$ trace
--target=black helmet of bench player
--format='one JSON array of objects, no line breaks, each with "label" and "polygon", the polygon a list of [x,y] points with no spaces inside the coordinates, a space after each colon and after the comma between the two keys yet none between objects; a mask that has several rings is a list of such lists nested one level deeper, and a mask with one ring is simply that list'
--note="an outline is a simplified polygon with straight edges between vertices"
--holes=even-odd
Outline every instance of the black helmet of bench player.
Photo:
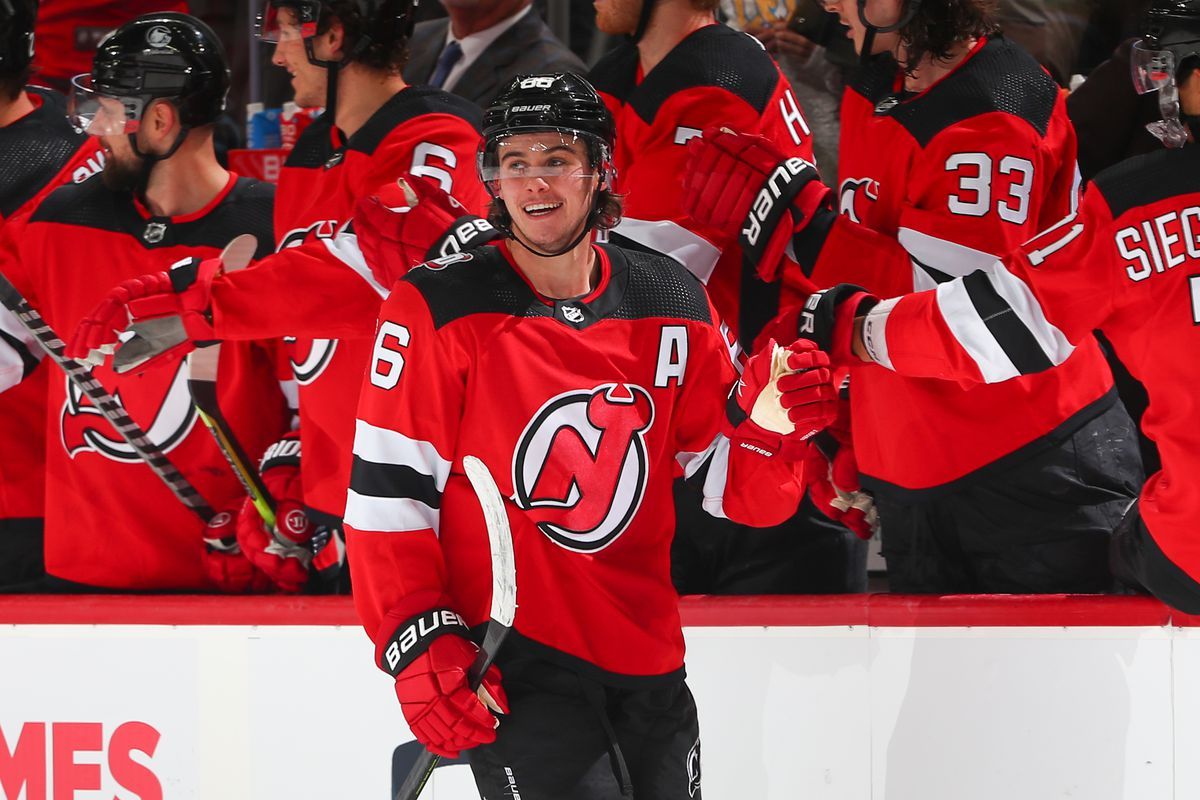
[{"label": "black helmet of bench player", "polygon": [[[135,153],[151,162],[169,158],[180,146],[191,128],[214,123],[224,111],[230,84],[230,73],[221,40],[204,22],[187,14],[165,12],[144,15],[121,26],[102,41],[94,57],[92,71],[73,78],[69,112],[76,127],[96,136],[128,135]],[[143,115],[153,102],[169,101],[177,109],[181,129],[172,147],[163,155],[145,154],[138,149],[136,135]]]},{"label": "black helmet of bench player", "polygon": [[37,0],[0,0],[0,78],[23,77],[32,60],[34,51],[34,23],[37,11]]}]

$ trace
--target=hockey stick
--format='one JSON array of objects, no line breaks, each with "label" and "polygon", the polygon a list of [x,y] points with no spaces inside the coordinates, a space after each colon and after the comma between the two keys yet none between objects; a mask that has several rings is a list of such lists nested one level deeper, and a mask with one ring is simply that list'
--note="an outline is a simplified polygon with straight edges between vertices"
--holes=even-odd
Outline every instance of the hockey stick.
[{"label": "hockey stick", "polygon": [[37,311],[33,309],[7,277],[0,273],[0,301],[34,337],[54,361],[92,402],[116,430],[180,501],[206,523],[216,514],[195,488],[131,418],[125,410],[83,365],[65,356],[65,345]]},{"label": "hockey stick", "polygon": [[[511,533],[502,497],[494,480],[487,468],[477,457],[467,455],[463,459],[464,469],[483,510],[490,548],[492,572],[492,591],[490,615],[482,646],[468,673],[469,687],[474,691],[478,690],[487,671],[494,661],[498,650],[512,626],[516,607],[516,578]],[[397,793],[396,800],[416,800],[431,776],[441,757],[426,751],[417,759]]]},{"label": "hockey stick", "polygon": [[[221,345],[217,343],[199,347],[187,356],[188,388],[200,418],[215,440],[222,454],[243,486],[265,524],[273,530],[276,523],[275,513],[276,505],[253,462],[241,446],[228,422],[224,417],[219,404],[216,385]],[[248,234],[242,234],[230,242],[221,254],[223,271],[230,272],[242,269],[251,261],[257,249],[257,238]]]}]

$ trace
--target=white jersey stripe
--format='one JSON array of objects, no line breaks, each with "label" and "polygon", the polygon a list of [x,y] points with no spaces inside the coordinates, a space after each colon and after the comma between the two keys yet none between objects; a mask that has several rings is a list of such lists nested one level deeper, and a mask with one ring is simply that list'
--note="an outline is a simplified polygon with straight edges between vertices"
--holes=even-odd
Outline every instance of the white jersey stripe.
[{"label": "white jersey stripe", "polygon": [[1001,262],[994,262],[986,271],[989,280],[996,291],[1028,328],[1049,360],[1055,365],[1063,364],[1076,348],[1070,343],[1065,335],[1046,318],[1044,312],[1030,288],[1018,277],[1007,270]]},{"label": "white jersey stripe", "polygon": [[709,466],[702,489],[703,497],[702,506],[705,511],[715,518],[728,519],[723,507],[723,501],[727,483],[730,451],[730,441],[723,434],[719,434],[707,451],[712,454],[709,462]]},{"label": "white jersey stripe", "polygon": [[347,502],[344,517],[345,524],[357,530],[399,533],[432,529],[435,534],[439,534],[440,516],[439,510],[417,500],[409,498],[382,498],[359,494],[350,488],[347,493]]},{"label": "white jersey stripe", "polygon": [[953,336],[976,364],[986,382],[991,383],[1006,380],[1021,374],[979,315],[961,279],[940,285],[936,290],[937,306]]},{"label": "white jersey stripe", "polygon": [[611,234],[621,236],[672,258],[689,270],[703,283],[707,283],[721,255],[721,250],[706,239],[671,221],[650,221],[624,217],[618,226],[611,230]]},{"label": "white jersey stripe", "polygon": [[444,491],[452,463],[441,456],[430,442],[413,439],[393,430],[374,426],[362,420],[356,420],[356,430],[353,453],[361,459],[378,464],[398,465],[409,467],[423,474],[432,476],[438,493]]},{"label": "white jersey stripe", "polygon": [[914,292],[932,288],[935,284],[934,280],[920,267],[921,263],[953,277],[961,277],[984,267],[996,260],[997,256],[946,240],[909,228],[901,227],[898,232],[898,241],[917,263],[913,263],[914,277]]},{"label": "white jersey stripe", "polygon": [[344,230],[333,237],[320,240],[333,255],[367,282],[370,287],[385,300],[390,295],[390,287],[385,288],[374,277],[357,243],[357,235],[351,232]]}]

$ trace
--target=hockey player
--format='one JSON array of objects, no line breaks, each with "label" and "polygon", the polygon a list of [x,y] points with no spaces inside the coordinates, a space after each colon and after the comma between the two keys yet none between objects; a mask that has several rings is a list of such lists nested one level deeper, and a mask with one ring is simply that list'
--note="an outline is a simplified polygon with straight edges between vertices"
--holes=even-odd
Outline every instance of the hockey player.
[{"label": "hockey player", "polygon": [[[1194,532],[1200,510],[1195,461],[1200,450],[1193,371],[1181,366],[1200,351],[1200,146],[1200,3],[1195,0],[1157,0],[1144,17],[1143,35],[1131,52],[1134,83],[1139,93],[1158,91],[1165,119],[1150,126],[1168,148],[1128,160],[1100,173],[1086,191],[1080,208],[1001,261],[928,291],[877,304],[860,320],[856,353],[897,373],[930,378],[950,378],[967,385],[1010,380],[1064,363],[1095,328],[1101,330],[1129,360],[1128,366],[1150,392],[1144,430],[1160,447],[1164,468],[1150,477],[1114,534],[1111,552],[1114,573],[1129,584],[1141,584],[1170,605],[1192,615],[1200,612],[1200,544]],[[829,293],[818,306],[849,302],[847,313],[863,298],[841,286]],[[817,317],[830,322],[837,312],[825,307]]]},{"label": "hockey player", "polygon": [[[0,224],[34,207],[49,191],[63,183],[85,179],[103,166],[94,141],[75,131],[68,123],[62,98],[51,92],[27,87],[33,50],[33,28],[37,10],[37,0],[13,0],[0,6],[0,165]],[[0,507],[0,586],[34,580],[43,572],[42,542],[45,460],[45,401],[47,374],[51,368],[17,362],[0,364],[1,369],[21,373],[21,384],[0,396]],[[0,338],[16,333],[4,329]]]},{"label": "hockey player", "polygon": [[[614,243],[669,254],[704,281],[717,311],[734,329],[742,347],[749,352],[765,322],[785,306],[797,304],[815,288],[796,268],[760,277],[738,249],[735,237],[719,227],[699,224],[684,212],[680,179],[687,153],[686,142],[715,121],[770,138],[789,156],[813,160],[812,134],[790,87],[773,60],[752,37],[715,22],[716,0],[601,0],[596,5],[596,26],[607,34],[631,37],[595,64],[590,76],[616,120],[617,191],[624,196],[624,217],[612,234]],[[747,532],[745,528],[704,514],[696,492],[681,482],[677,487],[679,528],[673,560],[677,586],[682,593],[777,593],[864,590],[866,547],[827,516],[841,514],[827,505],[821,513],[806,501],[797,517],[776,530]]]},{"label": "hockey player", "polygon": [[[358,200],[407,175],[420,190],[453,194],[469,209],[482,212],[486,197],[472,167],[479,141],[477,108],[461,98],[428,87],[408,87],[401,76],[411,24],[411,3],[398,0],[269,0],[259,23],[259,36],[276,44],[273,62],[290,72],[298,105],[328,107],[304,132],[280,172],[274,221],[278,254],[238,273],[212,275],[153,305],[156,315],[185,313],[193,339],[260,339],[289,335],[300,404],[302,499],[312,523],[328,531],[339,531],[349,476],[357,386],[370,354],[372,329],[386,287],[375,281],[357,250],[349,223]],[[75,337],[70,351],[79,357],[112,340],[129,319],[123,304],[132,298],[114,296],[113,304]],[[256,550],[265,543],[253,518],[240,522],[242,547]],[[432,236],[411,263],[418,263],[434,243]],[[187,341],[175,353],[192,347]]]},{"label": "hockey player", "polygon": [[[234,176],[219,166],[212,148],[212,124],[223,108],[230,79],[220,42],[205,24],[185,14],[148,15],[124,25],[102,43],[91,74],[77,77],[71,105],[77,124],[96,138],[107,155],[102,175],[54,190],[33,212],[5,224],[0,243],[0,269],[56,331],[69,331],[112,285],[198,252],[213,255],[239,233],[257,236],[264,254],[270,251],[272,187]],[[237,550],[208,551],[204,540],[233,539],[229,513],[215,519],[218,525],[208,529],[175,498],[66,376],[55,370],[49,381],[45,562],[49,589],[97,587],[120,590],[242,590],[266,585]],[[244,493],[209,435],[198,423],[179,364],[170,370],[118,375],[101,367],[94,374],[216,510],[240,506]],[[259,348],[238,346],[223,351],[219,387],[225,413],[247,447],[262,448],[287,427],[288,415],[273,365]],[[38,360],[43,351],[10,316],[4,321],[3,363]],[[187,258],[165,281],[185,279],[194,268]],[[4,373],[5,389],[22,378],[20,370]]]},{"label": "hockey player", "polygon": [[[851,281],[883,296],[923,289],[985,265],[1068,212],[1072,208],[1075,142],[1057,85],[1026,53],[998,36],[980,0],[840,0],[833,5],[866,63],[843,97],[839,166],[839,217],[811,167],[786,160],[771,141],[715,129],[693,144],[694,158],[689,164],[688,210],[702,219],[742,230],[742,244],[769,273],[789,246],[800,265],[821,287]],[[1141,480],[1134,431],[1114,392],[1112,378],[1096,343],[1089,339],[1059,368],[1005,384],[964,388],[946,382],[908,378],[875,368],[852,370],[853,443],[864,483],[876,496],[891,589],[921,592],[1021,592],[1102,591],[1108,588],[1107,539]],[[796,330],[797,308],[783,327]]]},{"label": "hockey player", "polygon": [[[802,491],[798,471],[783,454],[804,452],[806,436],[830,420],[834,397],[824,354],[800,345],[788,352],[779,402],[763,394],[772,354],[751,361],[730,400],[732,443],[719,433],[734,372],[731,343],[700,283],[670,258],[591,242],[593,230],[611,228],[620,216],[619,200],[612,194],[612,122],[593,87],[574,75],[518,77],[485,113],[480,173],[493,198],[491,215],[505,241],[417,267],[396,284],[382,311],[361,397],[346,521],[356,607],[377,648],[378,666],[395,676],[398,699],[416,737],[433,752],[451,757],[466,749],[481,796],[584,800],[631,796],[683,800],[701,797],[696,708],[683,679],[683,641],[669,569],[672,464],[704,483],[709,511],[764,525],[792,513]],[[490,561],[482,514],[463,473],[461,459],[470,453],[487,464],[504,494],[515,550],[518,604],[514,628],[498,658],[505,685],[493,669],[484,682],[489,708],[467,688],[466,672],[476,653],[469,629],[488,620]],[[795,427],[789,435],[770,434],[756,424],[766,407]]]}]

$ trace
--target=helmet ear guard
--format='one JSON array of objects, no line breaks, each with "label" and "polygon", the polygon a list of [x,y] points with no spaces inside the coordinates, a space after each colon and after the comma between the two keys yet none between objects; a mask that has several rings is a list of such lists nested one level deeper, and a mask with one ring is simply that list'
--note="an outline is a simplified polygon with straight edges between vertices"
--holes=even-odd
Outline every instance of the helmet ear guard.
[{"label": "helmet ear guard", "polygon": [[37,0],[0,0],[0,77],[21,76],[32,62],[34,51],[34,26],[38,5]]}]

